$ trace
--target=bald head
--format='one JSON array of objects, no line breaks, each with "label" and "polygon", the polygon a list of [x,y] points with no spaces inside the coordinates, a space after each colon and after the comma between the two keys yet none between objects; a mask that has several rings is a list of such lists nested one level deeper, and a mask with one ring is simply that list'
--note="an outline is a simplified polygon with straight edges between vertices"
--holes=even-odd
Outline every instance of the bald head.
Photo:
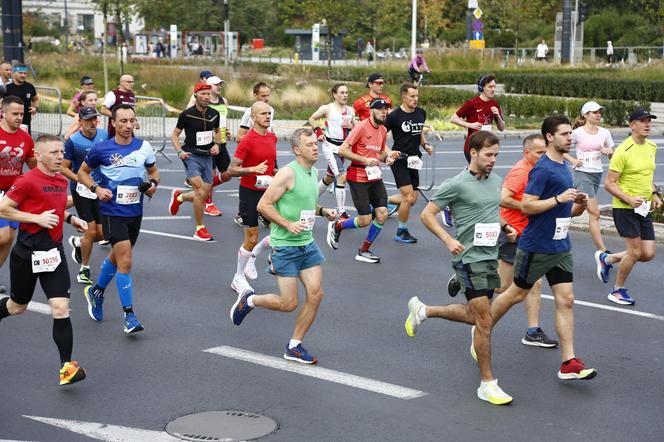
[{"label": "bald head", "polygon": [[252,105],[251,110],[251,116],[254,123],[254,128],[261,132],[267,131],[270,126],[271,122],[271,110],[270,106],[266,103],[261,101],[257,101]]},{"label": "bald head", "polygon": [[134,80],[133,76],[125,74],[121,76],[120,81],[120,88],[127,91],[133,91],[134,87]]}]

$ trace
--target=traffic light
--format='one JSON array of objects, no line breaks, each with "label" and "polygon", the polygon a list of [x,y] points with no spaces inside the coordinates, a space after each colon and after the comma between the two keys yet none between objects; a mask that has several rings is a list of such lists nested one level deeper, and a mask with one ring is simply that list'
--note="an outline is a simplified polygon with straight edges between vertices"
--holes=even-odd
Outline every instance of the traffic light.
[{"label": "traffic light", "polygon": [[586,21],[587,17],[587,5],[585,1],[581,0],[578,5],[578,18],[577,22],[580,23]]}]

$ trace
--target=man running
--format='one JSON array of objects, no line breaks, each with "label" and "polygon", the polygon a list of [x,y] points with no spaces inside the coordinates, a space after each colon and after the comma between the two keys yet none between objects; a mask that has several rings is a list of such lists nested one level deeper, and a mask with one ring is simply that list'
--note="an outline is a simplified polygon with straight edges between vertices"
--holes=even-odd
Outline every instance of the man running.
[{"label": "man running", "polygon": [[258,203],[272,180],[275,170],[277,137],[269,129],[271,122],[271,108],[266,102],[258,101],[252,105],[251,110],[253,126],[241,140],[238,145],[228,170],[229,176],[240,176],[239,199],[239,212],[244,226],[244,242],[238,252],[237,268],[230,287],[240,294],[247,290],[253,290],[246,279],[257,279],[257,273],[255,265],[256,257],[269,248],[270,235],[258,242]]},{"label": "man running", "polygon": [[[83,237],[70,236],[68,241],[72,248],[72,259],[81,265],[77,277],[77,282],[88,285],[93,283],[90,277],[90,270],[89,263],[94,243],[103,239],[103,235],[97,195],[92,192],[85,186],[78,182],[77,172],[91,148],[109,138],[106,130],[97,128],[99,114],[94,107],[82,107],[78,114],[82,127],[66,141],[62,172],[64,176],[70,180],[70,191],[78,216],[87,222],[88,228]],[[99,184],[99,178],[96,171],[92,171],[92,176],[96,184]]]},{"label": "man running", "polygon": [[[253,92],[254,102],[261,102],[269,104],[271,89],[265,82],[258,82],[253,87]],[[254,127],[254,121],[252,117],[251,107],[245,111],[241,119],[236,141],[239,143],[243,136],[247,134],[252,127]],[[273,132],[272,127],[272,121],[274,121],[274,109],[270,106],[271,117],[269,131]]]},{"label": "man running", "polygon": [[[339,149],[339,155],[351,161],[347,175],[353,201],[358,213],[357,217],[336,221],[331,221],[328,226],[327,243],[332,249],[337,250],[342,230],[347,229],[362,228],[371,224],[368,234],[354,258],[358,261],[370,263],[379,263],[381,259],[370,251],[371,246],[381,231],[388,215],[387,208],[387,193],[382,178],[382,172],[378,162],[384,162],[388,165],[392,165],[399,152],[392,152],[386,145],[386,130],[384,125],[388,110],[388,102],[381,98],[377,98],[370,103],[371,117],[357,124]],[[372,223],[372,212],[375,212],[375,219]]]},{"label": "man running", "polygon": [[[10,189],[16,178],[22,174],[24,162],[31,169],[35,167],[37,163],[34,153],[34,142],[28,133],[20,128],[23,120],[24,112],[24,103],[22,99],[14,96],[5,96],[2,102],[2,112],[4,116],[0,121],[0,144],[2,148],[0,152],[0,198]],[[0,218],[0,268],[3,265],[10,251],[20,223]],[[0,293],[6,293],[6,287],[0,284]]]},{"label": "man running", "polygon": [[[219,114],[216,110],[209,107],[211,85],[201,82],[195,86],[196,104],[182,112],[179,116],[171,137],[172,143],[179,157],[185,165],[187,179],[194,190],[184,193],[178,189],[172,190],[169,206],[169,213],[174,216],[178,213],[180,205],[185,201],[193,203],[193,210],[196,227],[193,238],[202,241],[214,241],[214,238],[203,224],[205,203],[212,189],[213,175],[213,157],[219,154],[220,135],[219,124]],[[185,141],[182,147],[178,138],[184,129],[185,135]]]},{"label": "man running", "polygon": [[[421,302],[417,296],[411,298],[408,304],[409,314],[404,325],[408,336],[414,337],[418,328],[427,318],[436,317],[472,325],[471,333],[474,343],[474,356],[479,366],[481,382],[477,392],[478,398],[495,405],[502,405],[511,402],[512,398],[501,389],[492,373],[491,352],[491,340],[492,320],[490,312],[490,304],[495,289],[501,285],[498,273],[498,247],[497,242],[501,229],[512,242],[516,239],[516,230],[508,224],[502,225],[499,212],[501,178],[492,173],[499,151],[499,140],[492,132],[480,131],[471,137],[469,145],[471,158],[469,166],[455,176],[443,182],[421,214],[422,223],[453,253],[452,266],[467,300],[467,304],[454,304],[439,306],[428,306]],[[451,236],[437,221],[437,215],[444,207],[449,207],[456,221],[456,238]]]},{"label": "man running", "polygon": [[[323,105],[309,118],[309,124],[313,127],[319,141],[323,141],[322,150],[328,165],[325,176],[320,180],[318,190],[319,197],[331,183],[335,182],[334,191],[337,204],[337,212],[343,218],[348,218],[345,208],[346,191],[345,187],[346,181],[346,172],[344,166],[344,160],[338,153],[339,148],[349,134],[355,123],[355,114],[353,108],[347,105],[348,101],[348,87],[343,83],[337,83],[330,89],[334,102]],[[324,128],[319,127],[319,120],[325,118]]]},{"label": "man running", "polygon": [[[25,312],[32,298],[38,279],[47,298],[53,319],[52,335],[58,349],[62,366],[59,372],[59,385],[68,385],[85,379],[87,373],[76,361],[72,360],[73,340],[72,324],[69,315],[70,279],[62,242],[64,220],[80,231],[85,231],[87,225],[84,221],[65,211],[67,200],[67,180],[59,174],[62,163],[64,151],[62,142],[56,136],[44,135],[37,140],[35,151],[37,167],[18,177],[0,203],[0,216],[20,223],[18,238],[10,259],[11,296],[0,300],[0,321],[10,315],[18,315]],[[11,350],[5,349],[7,355]]]},{"label": "man running", "polygon": [[576,357],[574,350],[574,327],[573,260],[568,232],[571,221],[573,203],[583,203],[588,196],[574,189],[572,175],[563,155],[571,149],[572,129],[569,120],[563,116],[552,116],[545,119],[542,126],[542,133],[547,143],[547,151],[530,171],[528,183],[523,196],[521,211],[530,217],[519,241],[514,264],[514,281],[507,291],[498,296],[491,305],[491,316],[495,325],[512,306],[524,300],[537,281],[546,275],[555,300],[555,323],[560,342],[562,362],[557,375],[560,380],[591,379],[597,375],[597,371],[586,366],[582,360]]},{"label": "man running", "polygon": [[368,76],[366,88],[369,88],[368,93],[360,97],[354,101],[353,106],[355,112],[361,121],[369,118],[371,114],[370,104],[374,99],[381,98],[386,102],[388,111],[392,108],[392,102],[390,98],[383,93],[385,82],[381,74],[375,73]]},{"label": "man running", "polygon": [[654,173],[656,166],[656,144],[647,138],[650,133],[652,119],[658,118],[641,108],[630,113],[629,120],[631,135],[618,146],[610,161],[608,173],[604,182],[605,188],[613,197],[612,205],[614,223],[619,234],[625,240],[626,252],[619,260],[613,255],[603,253],[596,257],[598,261],[598,274],[605,273],[607,282],[609,271],[613,264],[620,262],[613,290],[608,295],[609,301],[623,305],[632,305],[636,302],[629,294],[625,284],[636,262],[649,262],[655,257],[656,249],[655,237],[650,210],[660,208],[662,204],[661,196],[654,182]]},{"label": "man running", "polygon": [[134,86],[135,82],[133,76],[124,74],[120,77],[120,85],[116,88],[108,92],[105,96],[102,104],[101,113],[109,118],[108,126],[107,130],[110,137],[115,136],[115,129],[111,122],[112,112],[114,108],[120,105],[128,105],[134,109],[136,105],[136,100],[134,92]]},{"label": "man running", "polygon": [[31,123],[32,117],[36,115],[39,106],[40,100],[34,85],[27,81],[28,67],[24,63],[19,63],[13,67],[13,81],[5,86],[6,90],[6,96],[13,96],[21,98],[24,104],[24,111],[22,124],[27,127],[27,132],[31,134]]},{"label": "man running", "polygon": [[423,147],[428,154],[432,155],[432,146],[426,142],[423,130],[426,119],[426,112],[418,106],[419,93],[417,86],[411,83],[404,83],[400,88],[401,105],[389,114],[386,119],[385,124],[387,131],[391,131],[394,142],[391,150],[401,153],[391,167],[399,194],[391,196],[387,201],[398,206],[399,225],[394,240],[404,243],[416,243],[417,239],[409,233],[407,224],[411,208],[415,205],[418,196],[419,174],[422,164],[420,147]]},{"label": "man running", "polygon": [[318,360],[301,345],[304,337],[314,321],[323,297],[322,282],[322,266],[324,258],[313,237],[313,229],[316,215],[332,220],[336,219],[336,210],[323,208],[317,205],[318,194],[317,172],[314,166],[318,158],[317,140],[312,131],[308,129],[297,129],[290,138],[295,160],[279,170],[258,204],[258,208],[271,222],[270,244],[273,248],[271,255],[271,266],[277,278],[280,294],[257,295],[249,288],[240,293],[230,312],[231,319],[235,325],[240,325],[247,314],[256,307],[262,307],[273,311],[292,312],[298,307],[298,278],[304,287],[306,295],[305,302],[297,315],[293,333],[283,355],[285,359],[307,364],[315,364]]},{"label": "man running", "polygon": [[[100,322],[103,318],[104,292],[115,275],[118,293],[124,314],[124,332],[128,334],[138,332],[144,329],[133,311],[132,266],[132,249],[136,242],[140,231],[143,211],[143,194],[151,197],[155,194],[160,177],[152,147],[148,142],[134,137],[133,132],[137,123],[133,106],[122,104],[113,109],[111,120],[116,132],[114,137],[93,147],[79,169],[77,181],[96,194],[100,202],[100,211],[104,237],[111,242],[111,251],[104,261],[96,284],[85,287],[84,294],[88,303],[88,313],[92,319]],[[96,184],[90,174],[95,168],[99,168],[100,185]],[[146,169],[149,181],[145,181]]]}]

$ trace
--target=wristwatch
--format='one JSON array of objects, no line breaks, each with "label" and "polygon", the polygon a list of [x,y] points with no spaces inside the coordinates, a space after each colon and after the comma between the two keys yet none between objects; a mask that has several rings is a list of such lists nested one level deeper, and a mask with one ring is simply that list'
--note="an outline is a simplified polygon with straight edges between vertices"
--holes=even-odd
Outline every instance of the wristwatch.
[{"label": "wristwatch", "polygon": [[89,187],[89,190],[94,193],[98,187],[96,184],[93,184],[93,185]]}]

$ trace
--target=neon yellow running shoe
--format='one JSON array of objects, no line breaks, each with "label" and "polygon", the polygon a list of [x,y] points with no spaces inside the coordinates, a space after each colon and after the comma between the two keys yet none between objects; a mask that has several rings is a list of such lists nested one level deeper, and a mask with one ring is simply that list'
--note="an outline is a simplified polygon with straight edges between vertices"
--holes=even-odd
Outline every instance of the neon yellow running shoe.
[{"label": "neon yellow running shoe", "polygon": [[417,296],[410,298],[408,303],[408,307],[409,313],[405,322],[405,328],[406,332],[409,337],[414,337],[417,331],[417,327],[424,321],[419,319],[417,313],[421,307],[425,307],[425,304],[421,302]]},{"label": "neon yellow running shoe", "polygon": [[474,338],[475,326],[472,326],[471,329],[471,340],[470,351],[471,357],[476,361],[474,362],[478,362],[478,360],[476,352],[474,346]]},{"label": "neon yellow running shoe", "polygon": [[477,391],[477,395],[479,399],[483,400],[495,405],[503,405],[508,404],[512,402],[513,398],[507,394],[498,386],[497,379],[486,382],[481,382],[480,386]]}]

